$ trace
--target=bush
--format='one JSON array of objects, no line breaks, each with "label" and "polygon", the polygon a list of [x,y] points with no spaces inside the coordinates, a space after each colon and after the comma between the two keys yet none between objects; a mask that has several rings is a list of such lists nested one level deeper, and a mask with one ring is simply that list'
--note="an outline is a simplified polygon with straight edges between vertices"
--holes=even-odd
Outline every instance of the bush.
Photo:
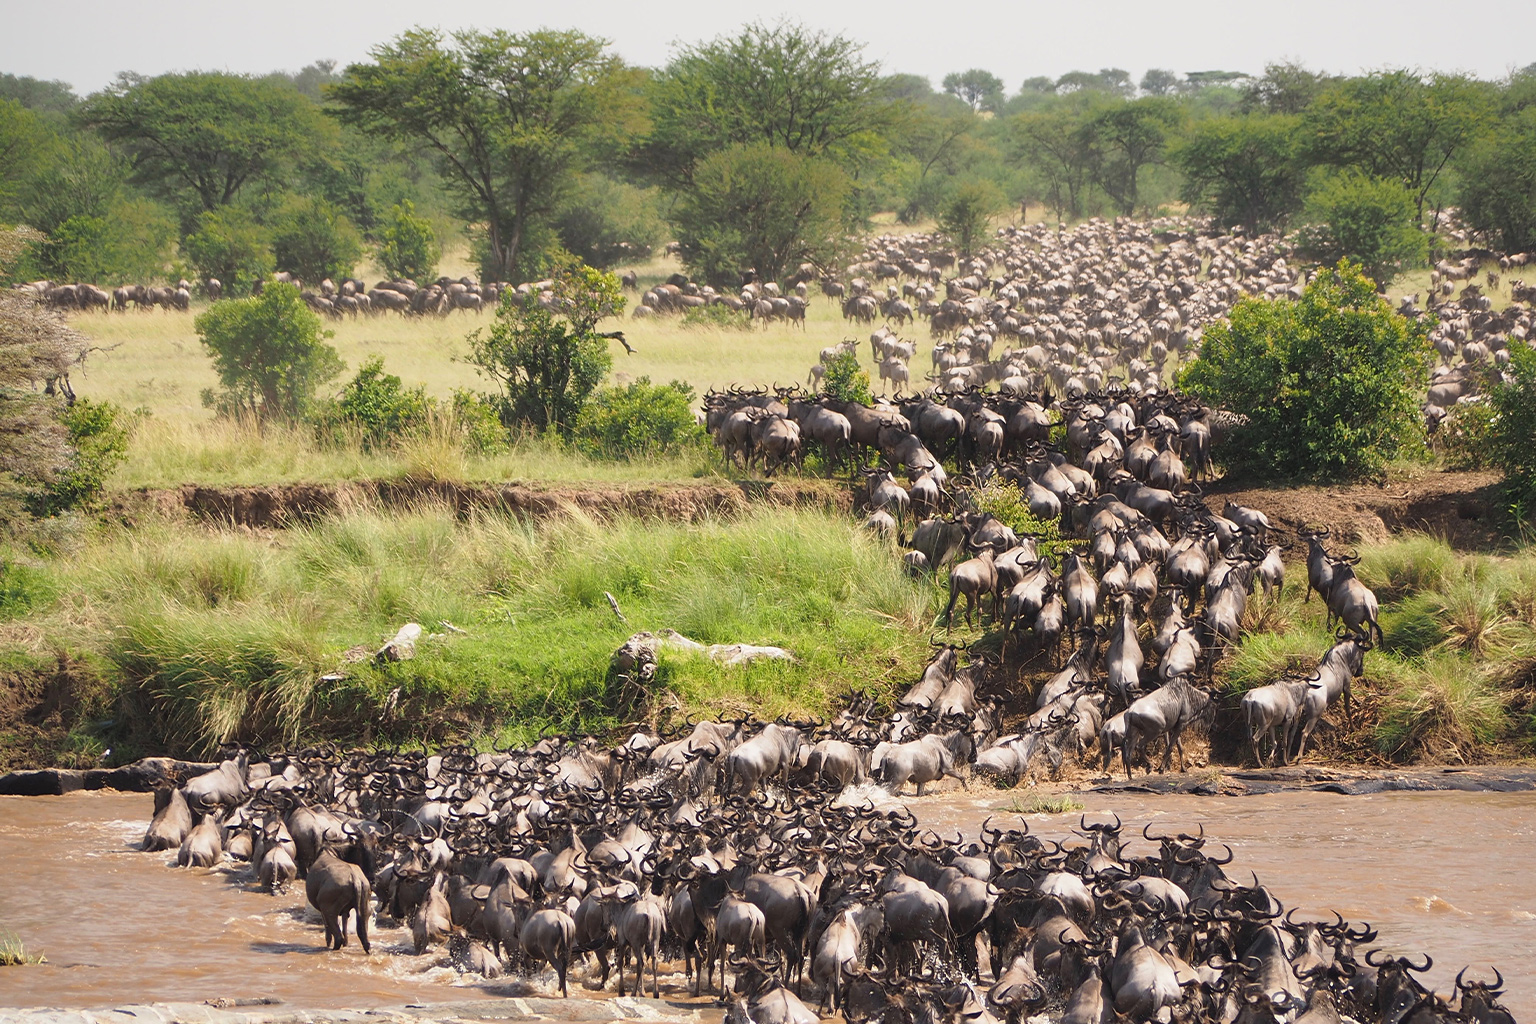
[{"label": "bush", "polygon": [[68,511],[95,508],[109,474],[127,457],[128,433],[122,422],[123,412],[116,404],[80,398],[65,409],[61,417],[68,434],[71,451],[66,468],[32,493],[27,502],[30,513],[39,517],[58,515]]},{"label": "bush", "polygon": [[711,303],[706,305],[691,307],[685,311],[680,321],[680,326],[687,329],[746,330],[752,327],[751,315],[745,310],[734,310],[721,303]]},{"label": "bush", "polygon": [[1510,347],[1511,359],[1505,380],[1492,389],[1489,396],[1494,412],[1488,435],[1488,462],[1502,471],[1511,517],[1524,528],[1536,521],[1536,448],[1531,441],[1536,435],[1536,349],[1512,339]]},{"label": "bush", "polygon": [[1460,180],[1460,207],[1466,223],[1485,237],[1490,245],[1506,252],[1526,251],[1536,247],[1536,106],[1527,106],[1522,110],[1502,118],[1469,153]]},{"label": "bush", "polygon": [[261,418],[299,418],[310,411],[316,390],[337,377],[345,366],[333,347],[326,342],[333,332],[322,330],[319,318],[301,299],[296,286],[274,282],[258,297],[215,303],[195,319],[194,327],[214,363],[223,391],[204,390],[203,403],[227,415],[251,414]]},{"label": "bush", "polygon": [[434,279],[441,254],[431,223],[425,218],[415,215],[414,204],[409,200],[405,200],[391,208],[387,222],[381,233],[377,254],[378,262],[391,277],[425,281]]},{"label": "bush", "polygon": [[868,373],[862,369],[855,354],[843,352],[823,365],[824,373],[821,392],[828,397],[841,401],[852,402],[868,405],[873,401]]},{"label": "bush", "polygon": [[268,275],[275,268],[268,233],[246,212],[232,206],[200,215],[198,231],[183,240],[180,250],[202,281],[215,277],[222,283],[225,295],[234,296],[248,293],[254,284]]},{"label": "bush", "polygon": [[1298,301],[1245,298],[1233,308],[1228,322],[1211,325],[1205,332],[1199,359],[1179,375],[1178,384],[1213,405],[1248,417],[1246,423],[1233,429],[1217,455],[1231,470],[1261,478],[1353,479],[1379,474],[1390,459],[1417,449],[1423,431],[1418,405],[1428,381],[1429,353],[1422,327],[1395,313],[1357,266],[1342,260],[1337,267],[1320,272]]},{"label": "bush", "polygon": [[1297,234],[1297,246],[1303,254],[1329,266],[1345,258],[1358,262],[1382,290],[1403,269],[1424,264],[1428,254],[1428,237],[1418,224],[1414,198],[1400,183],[1373,177],[1353,170],[1327,176],[1306,200],[1305,215],[1306,223]]},{"label": "bush", "polygon": [[698,276],[717,286],[739,284],[741,271],[751,268],[764,280],[778,280],[784,270],[806,261],[830,266],[842,241],[844,202],[852,185],[847,175],[830,160],[811,157],[766,143],[732,146],[703,159],[694,172],[693,186],[682,194],[673,215],[684,263]]},{"label": "bush", "polygon": [[697,422],[692,407],[696,395],[690,385],[677,381],[664,385],[653,385],[648,377],[643,376],[625,386],[599,388],[581,412],[575,432],[576,445],[589,456],[624,460],[674,454],[702,446],[705,440],[704,430]]},{"label": "bush", "polygon": [[594,331],[599,319],[621,313],[624,302],[617,277],[579,263],[566,256],[554,275],[554,300],[547,307],[532,293],[525,297],[509,292],[503,299],[489,333],[477,330],[469,335],[470,361],[500,386],[501,421],[508,426],[525,425],[541,433],[552,428],[567,436],[575,427],[581,408],[612,366],[607,340]]},{"label": "bush", "polygon": [[485,455],[506,451],[510,436],[501,421],[497,406],[467,389],[456,389],[451,404],[454,424],[461,438],[464,449],[471,454]]},{"label": "bush", "polygon": [[938,212],[938,228],[956,247],[964,258],[970,258],[991,235],[989,228],[991,218],[1006,206],[1006,198],[996,184],[984,179],[971,179],[957,184],[940,204]]},{"label": "bush", "polygon": [[343,388],[333,407],[320,423],[321,433],[336,436],[339,427],[351,427],[357,431],[365,451],[385,447],[424,425],[433,405],[422,387],[406,389],[400,377],[385,373],[383,357],[374,357],[366,362]]},{"label": "bush", "polygon": [[975,493],[974,500],[977,510],[988,513],[1011,529],[1021,538],[1028,536],[1037,538],[1039,553],[1057,558],[1061,552],[1072,549],[1072,541],[1061,538],[1059,522],[1039,519],[1031,511],[1019,487],[1010,481],[994,480]]},{"label": "bush", "polygon": [[271,222],[273,256],[278,269],[288,271],[304,281],[317,283],[325,279],[340,279],[350,277],[362,251],[361,237],[351,222],[321,197],[289,196],[279,207]]}]

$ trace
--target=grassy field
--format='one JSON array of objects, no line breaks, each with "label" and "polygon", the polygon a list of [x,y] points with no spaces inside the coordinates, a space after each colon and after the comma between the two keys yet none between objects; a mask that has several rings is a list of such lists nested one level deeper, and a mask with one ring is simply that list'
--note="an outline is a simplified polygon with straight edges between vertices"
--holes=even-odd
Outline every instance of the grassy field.
[{"label": "grassy field", "polygon": [[[193,313],[162,311],[78,315],[73,323],[92,339],[93,350],[74,383],[78,394],[143,412],[127,461],[111,482],[114,487],[172,486],[190,482],[227,485],[386,477],[411,472],[423,452],[368,454],[319,446],[302,430],[265,434],[215,419],[202,405],[200,394],[217,382],[193,326]],[[637,352],[630,356],[615,340],[613,380],[620,384],[644,375],[658,382],[682,379],[699,391],[739,384],[788,384],[804,382],[821,349],[849,337],[867,339],[868,329],[845,324],[834,301],[814,297],[804,329],[780,325],[743,330],[683,328],[674,317],[616,322]],[[349,374],[370,357],[383,356],[387,370],[443,399],[457,388],[485,389],[488,385],[465,360],[467,333],[492,323],[492,315],[460,314],[435,319],[389,315],[343,320],[328,324]],[[467,479],[589,480],[612,482],[689,479],[704,469],[693,463],[620,467],[592,462],[537,444],[525,444],[504,457],[461,459],[456,473]],[[643,285],[654,283],[681,268],[665,257],[640,266]],[[873,371],[866,344],[859,355]]]}]

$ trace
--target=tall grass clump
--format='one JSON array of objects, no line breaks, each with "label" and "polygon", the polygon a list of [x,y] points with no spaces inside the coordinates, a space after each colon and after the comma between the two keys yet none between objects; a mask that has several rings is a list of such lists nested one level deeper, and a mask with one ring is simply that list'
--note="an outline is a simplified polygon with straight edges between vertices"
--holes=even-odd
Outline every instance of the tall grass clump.
[{"label": "tall grass clump", "polygon": [[46,963],[46,959],[43,955],[29,952],[19,937],[10,932],[0,931],[0,967],[34,965]]},{"label": "tall grass clump", "polygon": [[[651,698],[657,709],[803,714],[826,711],[841,692],[906,683],[920,669],[926,645],[914,642],[934,614],[932,589],[907,580],[889,548],[831,513],[770,508],[737,518],[684,523],[625,517],[602,521],[573,510],[538,523],[484,511],[462,517],[448,505],[425,503],[404,510],[358,507],[267,537],[236,530],[147,522],[135,530],[109,529],[90,540],[59,579],[59,613],[47,623],[76,630],[75,641],[100,652],[120,678],[116,749],[209,753],[228,740],[270,747],[321,739],[509,742],[534,736],[542,728],[603,730],[633,712],[611,693],[609,658],[631,632],[673,630],[702,643],[772,644],[793,650],[797,660],[728,668],[702,657],[664,651]],[[427,632],[413,661],[375,665],[371,654],[406,621],[419,622]],[[626,622],[615,616],[604,594],[614,594]]]}]

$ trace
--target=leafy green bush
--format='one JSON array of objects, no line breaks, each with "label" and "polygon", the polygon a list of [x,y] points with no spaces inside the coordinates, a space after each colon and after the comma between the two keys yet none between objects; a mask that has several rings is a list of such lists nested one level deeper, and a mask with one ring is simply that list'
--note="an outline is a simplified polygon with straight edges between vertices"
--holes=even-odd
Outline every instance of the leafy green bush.
[{"label": "leafy green bush", "polygon": [[415,214],[414,204],[408,199],[391,207],[388,219],[381,233],[377,254],[379,263],[391,277],[426,281],[434,278],[441,253],[433,228],[428,220]]},{"label": "leafy green bush", "polygon": [[203,403],[227,415],[288,418],[301,417],[311,409],[316,390],[337,377],[345,367],[335,349],[326,341],[333,333],[322,329],[318,316],[303,302],[295,286],[274,282],[257,297],[215,303],[194,320],[194,327],[213,362],[223,390],[205,389]]},{"label": "leafy green bush", "polygon": [[123,409],[110,402],[95,402],[81,397],[63,411],[61,419],[68,432],[71,451],[66,469],[33,492],[27,502],[30,513],[39,517],[58,515],[67,511],[93,508],[98,501],[106,480],[114,468],[126,459],[128,432],[123,423]]},{"label": "leafy green bush", "polygon": [[1037,539],[1039,552],[1057,558],[1059,553],[1072,548],[1072,541],[1061,538],[1059,522],[1039,519],[1031,511],[1019,487],[1012,482],[994,479],[974,495],[975,506],[980,511],[989,513],[1021,537],[1029,536]]},{"label": "leafy green bush", "polygon": [[1524,527],[1536,522],[1536,446],[1531,442],[1536,436],[1536,350],[1527,345],[1511,342],[1507,380],[1493,387],[1489,396],[1494,413],[1488,432],[1489,462],[1503,473],[1511,517]]},{"label": "leafy green bush", "polygon": [[822,390],[823,394],[833,399],[869,405],[873,401],[868,373],[862,369],[855,354],[844,352],[825,363]]},{"label": "leafy green bush", "polygon": [[576,189],[554,217],[554,226],[564,247],[591,266],[606,269],[622,261],[646,259],[664,232],[653,190],[644,189],[597,174],[579,176]]},{"label": "leafy green bush", "polygon": [[1247,423],[1233,429],[1216,457],[1231,470],[1261,478],[1352,479],[1379,474],[1390,459],[1416,450],[1423,431],[1418,405],[1428,382],[1429,353],[1423,327],[1393,312],[1358,266],[1342,260],[1337,267],[1320,272],[1298,301],[1245,298],[1233,308],[1228,322],[1213,324],[1204,334],[1199,359],[1179,374],[1178,385],[1215,406],[1247,416]]},{"label": "leafy green bush", "polygon": [[339,427],[349,427],[357,431],[365,451],[385,447],[424,425],[432,406],[423,386],[411,389],[405,388],[400,377],[385,373],[383,357],[375,357],[368,360],[343,388],[337,400],[320,421],[321,432],[336,437]]},{"label": "leafy green bush", "polygon": [[696,395],[690,385],[677,381],[664,385],[653,385],[649,377],[642,376],[625,386],[604,387],[595,392],[578,419],[575,434],[576,445],[587,455],[602,458],[628,459],[673,454],[703,445],[707,437],[691,409]]},{"label": "leafy green bush", "polygon": [[317,283],[324,279],[339,279],[349,277],[362,253],[362,239],[355,227],[328,202],[316,196],[290,196],[282,202],[271,221],[272,249],[277,268],[295,275],[305,282]]},{"label": "leafy green bush", "polygon": [[197,231],[184,239],[181,245],[181,253],[192,266],[200,279],[217,278],[221,283],[227,296],[235,296],[248,293],[253,285],[274,270],[274,261],[268,232],[245,211],[234,207],[226,207],[221,210],[206,212],[200,216]]},{"label": "leafy green bush", "polygon": [[941,202],[938,211],[938,225],[940,230],[956,247],[964,258],[969,258],[990,236],[989,219],[1007,206],[1006,197],[997,185],[987,179],[973,178],[961,182],[953,187]]},{"label": "leafy green bush", "polygon": [[495,324],[486,331],[476,330],[469,335],[470,360],[485,376],[499,384],[502,422],[509,426],[525,425],[541,433],[552,428],[569,437],[584,404],[612,366],[607,341],[594,331],[599,320],[622,312],[624,301],[617,277],[566,258],[554,276],[554,299],[548,308],[534,294],[522,297],[508,292],[498,309]]},{"label": "leafy green bush", "polygon": [[1419,226],[1414,196],[1398,182],[1373,177],[1354,170],[1327,175],[1307,199],[1304,214],[1306,223],[1297,234],[1298,249],[1327,266],[1347,258],[1361,263],[1366,274],[1383,289],[1402,270],[1426,263],[1428,252],[1428,236]]},{"label": "leafy green bush", "polygon": [[509,442],[508,431],[501,421],[498,409],[493,403],[485,401],[483,397],[467,389],[456,389],[451,404],[454,424],[461,438],[464,449],[471,454],[487,455],[506,450]]},{"label": "leafy green bush", "polygon": [[680,320],[680,326],[687,329],[748,330],[752,325],[750,314],[745,310],[733,310],[720,302],[692,307],[686,310]]}]

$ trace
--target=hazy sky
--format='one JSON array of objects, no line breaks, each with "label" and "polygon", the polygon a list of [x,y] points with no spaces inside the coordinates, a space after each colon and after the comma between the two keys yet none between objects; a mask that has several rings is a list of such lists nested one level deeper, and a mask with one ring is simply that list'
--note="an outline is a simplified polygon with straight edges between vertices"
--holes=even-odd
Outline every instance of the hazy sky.
[{"label": "hazy sky", "polygon": [[1026,77],[1116,66],[1139,78],[1144,69],[1261,71],[1265,63],[1292,58],[1318,69],[1347,73],[1390,65],[1465,71],[1496,78],[1536,60],[1536,0],[1481,0],[1471,5],[1432,0],[1280,0],[1268,3],[1163,0],[1032,3],[1013,0],[972,0],[962,3],[843,0],[759,6],[689,0],[512,4],[487,0],[458,0],[445,4],[393,0],[230,3],[224,0],[198,5],[79,0],[63,5],[5,0],[0,37],[0,71],[70,82],[81,94],[101,88],[123,69],[148,74],[196,68],[251,72],[299,68],[320,58],[346,63],[365,58],[370,47],[418,24],[438,27],[575,28],[610,39],[621,56],[634,64],[664,64],[674,43],[711,37],[737,28],[755,10],[770,18],[783,14],[862,40],[887,70],[926,74],[936,83],[949,71],[981,66],[1004,78],[1011,93]]}]

